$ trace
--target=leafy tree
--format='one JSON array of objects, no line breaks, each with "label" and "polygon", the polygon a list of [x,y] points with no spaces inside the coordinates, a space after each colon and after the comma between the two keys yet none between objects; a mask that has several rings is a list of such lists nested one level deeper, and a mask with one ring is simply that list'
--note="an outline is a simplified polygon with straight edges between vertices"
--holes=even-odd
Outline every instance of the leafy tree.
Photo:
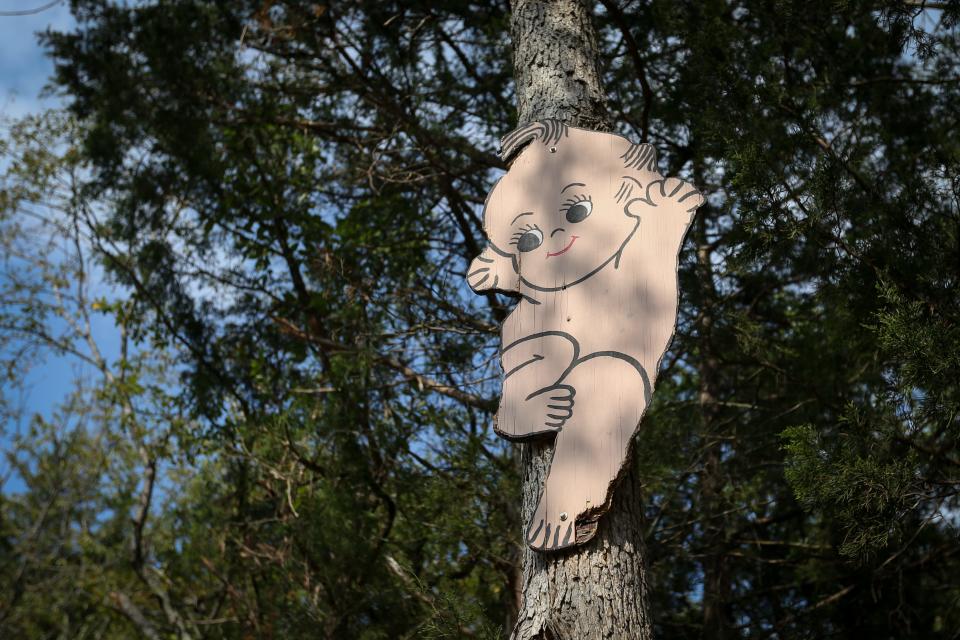
[{"label": "leafy tree", "polygon": [[[73,0],[76,30],[45,35],[72,118],[8,134],[4,152],[18,158],[0,193],[4,237],[35,241],[14,229],[68,175],[57,218],[122,293],[104,304],[132,345],[127,357],[93,367],[99,381],[54,420],[37,420],[18,446],[26,491],[4,495],[0,558],[4,577],[0,629],[21,635],[368,638],[493,636],[514,626],[520,571],[519,460],[488,429],[497,389],[496,326],[508,310],[507,299],[474,299],[462,286],[463,270],[482,242],[479,215],[487,189],[501,170],[494,141],[516,124],[508,3],[161,1],[128,6],[101,0]],[[681,257],[681,320],[638,445],[637,472],[644,482],[654,635],[666,638],[811,637],[951,638],[959,630],[957,521],[960,213],[957,2],[605,1],[592,5],[611,122],[628,136],[657,145],[664,170],[691,178],[709,197]],[[47,291],[61,266],[31,273],[24,265],[46,250],[11,261],[2,335],[12,363],[30,340],[57,344]],[[140,534],[135,525],[149,460],[155,460],[157,497]],[[63,309],[67,318],[81,319],[90,305]],[[137,560],[136,537],[150,542]]]}]

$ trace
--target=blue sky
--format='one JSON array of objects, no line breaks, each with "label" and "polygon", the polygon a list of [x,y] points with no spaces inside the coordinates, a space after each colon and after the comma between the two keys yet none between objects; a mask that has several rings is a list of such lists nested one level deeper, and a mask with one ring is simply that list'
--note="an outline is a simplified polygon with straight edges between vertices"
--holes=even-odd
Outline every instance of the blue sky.
[{"label": "blue sky", "polygon": [[[36,34],[50,27],[57,29],[69,28],[73,23],[67,2],[63,2],[34,16],[0,16],[0,114],[9,117],[19,117],[59,103],[55,98],[40,100],[38,95],[52,73],[54,67],[37,42]],[[15,11],[33,8],[45,4],[44,0],[0,0],[0,11]]]},{"label": "blue sky", "polygon": [[[24,16],[0,16],[0,120],[13,119],[63,104],[57,97],[39,98],[53,71],[53,64],[37,41],[37,33],[51,27],[55,29],[69,29],[74,23],[66,1],[36,15]],[[23,393],[13,393],[29,414],[40,414],[49,417],[57,406],[72,389],[76,378],[85,372],[75,359],[47,352],[41,360],[25,372]],[[93,328],[97,341],[108,358],[116,358],[118,337],[113,323],[103,316],[95,315]],[[27,424],[25,420],[18,424],[0,425],[0,450],[7,451],[13,446],[12,437]],[[0,12],[30,9],[45,4],[44,0],[0,0]],[[23,486],[17,477],[11,477],[2,483],[8,471],[5,461],[0,456],[0,482],[4,491],[16,491]],[[94,283],[94,294],[106,289],[102,284]]]}]

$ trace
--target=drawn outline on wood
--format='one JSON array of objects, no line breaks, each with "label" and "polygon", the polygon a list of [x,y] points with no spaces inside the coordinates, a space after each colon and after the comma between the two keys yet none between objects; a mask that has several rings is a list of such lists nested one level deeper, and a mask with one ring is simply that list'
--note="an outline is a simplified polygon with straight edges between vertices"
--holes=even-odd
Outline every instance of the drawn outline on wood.
[{"label": "drawn outline on wood", "polygon": [[501,155],[515,160],[492,188],[484,207],[484,228],[489,244],[468,268],[467,282],[475,292],[494,290],[521,297],[502,325],[501,364],[504,372],[501,402],[495,421],[495,432],[512,441],[554,436],[554,456],[535,513],[526,533],[527,544],[540,551],[556,550],[587,542],[595,535],[597,519],[609,508],[617,479],[629,459],[631,443],[651,398],[659,365],[674,333],[679,297],[677,274],[680,247],[703,197],[690,183],[658,174],[655,148],[631,142],[622,136],[570,127],[552,119],[524,126],[502,138]]}]

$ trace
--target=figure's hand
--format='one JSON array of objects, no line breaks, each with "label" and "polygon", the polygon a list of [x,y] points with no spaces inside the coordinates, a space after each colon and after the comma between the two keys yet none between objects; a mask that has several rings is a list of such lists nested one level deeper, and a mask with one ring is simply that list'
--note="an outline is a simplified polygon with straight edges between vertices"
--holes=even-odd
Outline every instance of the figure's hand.
[{"label": "figure's hand", "polygon": [[543,430],[548,431],[559,432],[565,423],[572,415],[576,390],[570,385],[561,384],[547,388],[532,395],[526,399],[527,406],[526,415],[538,416],[537,423],[531,426],[534,430],[539,431]]},{"label": "figure's hand", "polygon": [[467,278],[468,284],[473,290],[478,292],[490,289],[496,284],[496,276],[493,272],[493,266],[494,260],[482,254],[471,262],[467,274]]},{"label": "figure's hand", "polygon": [[705,200],[698,190],[691,184],[678,178],[667,178],[651,181],[647,186],[645,195],[632,201],[627,204],[626,214],[642,218],[643,212],[653,206],[669,215],[675,215],[680,222],[689,223],[695,210],[703,204]]},{"label": "figure's hand", "polygon": [[673,208],[686,213],[691,213],[704,203],[704,198],[696,188],[691,184],[678,178],[672,177],[651,182],[647,186],[646,200],[653,206]]},{"label": "figure's hand", "polygon": [[487,247],[480,255],[471,262],[467,272],[467,283],[477,293],[490,290],[509,291],[516,291],[519,286],[519,277],[513,267],[513,263],[511,259],[499,254]]}]

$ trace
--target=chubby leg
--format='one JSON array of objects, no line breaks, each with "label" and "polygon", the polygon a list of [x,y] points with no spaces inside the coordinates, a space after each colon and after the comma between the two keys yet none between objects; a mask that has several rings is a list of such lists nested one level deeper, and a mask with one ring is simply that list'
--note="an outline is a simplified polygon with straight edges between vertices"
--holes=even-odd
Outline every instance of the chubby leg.
[{"label": "chubby leg", "polygon": [[609,508],[612,484],[625,464],[629,446],[650,397],[650,387],[645,374],[627,359],[612,355],[598,355],[579,362],[562,382],[577,389],[577,407],[556,438],[553,458],[539,503],[526,535],[528,544],[538,550],[554,550],[586,542],[595,534],[595,516]]},{"label": "chubby leg", "polygon": [[558,432],[572,415],[574,402],[575,389],[570,385],[557,383],[569,370],[578,355],[577,343],[570,335],[559,332],[545,332],[525,337],[505,346],[501,356],[504,375],[502,398],[495,425],[496,432],[505,438],[519,440]]}]

